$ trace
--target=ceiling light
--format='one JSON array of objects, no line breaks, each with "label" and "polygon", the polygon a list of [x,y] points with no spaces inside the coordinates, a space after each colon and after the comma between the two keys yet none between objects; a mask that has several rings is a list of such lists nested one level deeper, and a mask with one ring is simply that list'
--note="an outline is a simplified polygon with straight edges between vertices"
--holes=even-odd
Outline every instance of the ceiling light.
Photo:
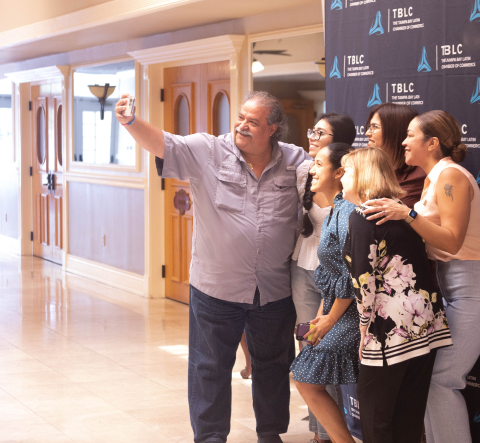
[{"label": "ceiling light", "polygon": [[320,74],[324,77],[325,77],[325,57],[324,57],[319,61],[315,61],[314,63],[316,64]]},{"label": "ceiling light", "polygon": [[252,65],[252,73],[256,73],[261,71],[265,69],[262,63],[259,61],[255,59],[254,58]]}]

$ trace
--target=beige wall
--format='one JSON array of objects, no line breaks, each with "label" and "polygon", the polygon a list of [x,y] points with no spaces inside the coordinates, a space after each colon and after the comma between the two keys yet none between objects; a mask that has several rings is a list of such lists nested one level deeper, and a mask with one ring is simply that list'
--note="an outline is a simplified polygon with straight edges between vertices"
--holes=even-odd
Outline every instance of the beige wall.
[{"label": "beige wall", "polygon": [[68,187],[69,207],[68,213],[69,251],[71,255],[117,268],[126,271],[143,275],[145,268],[144,229],[145,224],[144,213],[144,194],[143,190],[132,189],[86,183],[70,182]]}]

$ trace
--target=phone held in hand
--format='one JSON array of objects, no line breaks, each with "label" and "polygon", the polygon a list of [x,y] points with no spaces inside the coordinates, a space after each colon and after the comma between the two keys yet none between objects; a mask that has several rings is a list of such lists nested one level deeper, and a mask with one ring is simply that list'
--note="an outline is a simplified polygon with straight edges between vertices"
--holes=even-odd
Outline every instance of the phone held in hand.
[{"label": "phone held in hand", "polygon": [[127,98],[127,102],[125,108],[124,116],[129,116],[133,115],[135,104],[135,97],[130,96],[128,97]]},{"label": "phone held in hand", "polygon": [[313,338],[313,334],[308,336],[307,340],[304,339],[304,335],[311,329],[316,325],[308,323],[299,323],[296,328],[296,339],[299,341],[311,341]]}]

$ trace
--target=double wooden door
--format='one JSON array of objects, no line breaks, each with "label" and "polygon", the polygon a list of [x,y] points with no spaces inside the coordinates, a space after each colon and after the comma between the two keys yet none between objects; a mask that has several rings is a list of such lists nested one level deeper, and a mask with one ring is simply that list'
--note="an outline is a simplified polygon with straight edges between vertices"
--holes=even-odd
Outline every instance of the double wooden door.
[{"label": "double wooden door", "polygon": [[60,83],[31,86],[33,131],[32,167],[33,211],[33,255],[58,263],[62,265],[62,253],[63,217],[62,213],[63,199],[63,179],[62,134],[63,124],[62,87]]},{"label": "double wooden door", "polygon": [[[216,136],[230,131],[230,71],[228,61],[218,62],[164,69],[164,84],[165,104],[164,126],[166,131],[180,135],[186,135],[199,132],[206,132]],[[189,302],[189,269],[191,260],[193,221],[193,201],[189,182],[175,179],[165,179],[165,205],[166,261],[165,275],[166,279],[166,297],[185,303]]]}]

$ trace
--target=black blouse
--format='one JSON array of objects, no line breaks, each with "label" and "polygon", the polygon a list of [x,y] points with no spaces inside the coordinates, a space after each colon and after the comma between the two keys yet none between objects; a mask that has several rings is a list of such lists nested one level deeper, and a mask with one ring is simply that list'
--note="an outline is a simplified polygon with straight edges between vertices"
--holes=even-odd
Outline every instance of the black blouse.
[{"label": "black blouse", "polygon": [[349,228],[343,252],[343,257],[351,275],[360,315],[360,323],[368,327],[363,349],[363,364],[374,366],[383,366],[384,359],[390,365],[429,353],[432,349],[451,345],[452,343],[441,295],[436,292],[435,285],[431,275],[424,242],[420,236],[404,221],[389,221],[380,225],[376,225],[377,220],[368,221],[362,212],[366,207],[358,207],[352,213],[349,219]]}]

